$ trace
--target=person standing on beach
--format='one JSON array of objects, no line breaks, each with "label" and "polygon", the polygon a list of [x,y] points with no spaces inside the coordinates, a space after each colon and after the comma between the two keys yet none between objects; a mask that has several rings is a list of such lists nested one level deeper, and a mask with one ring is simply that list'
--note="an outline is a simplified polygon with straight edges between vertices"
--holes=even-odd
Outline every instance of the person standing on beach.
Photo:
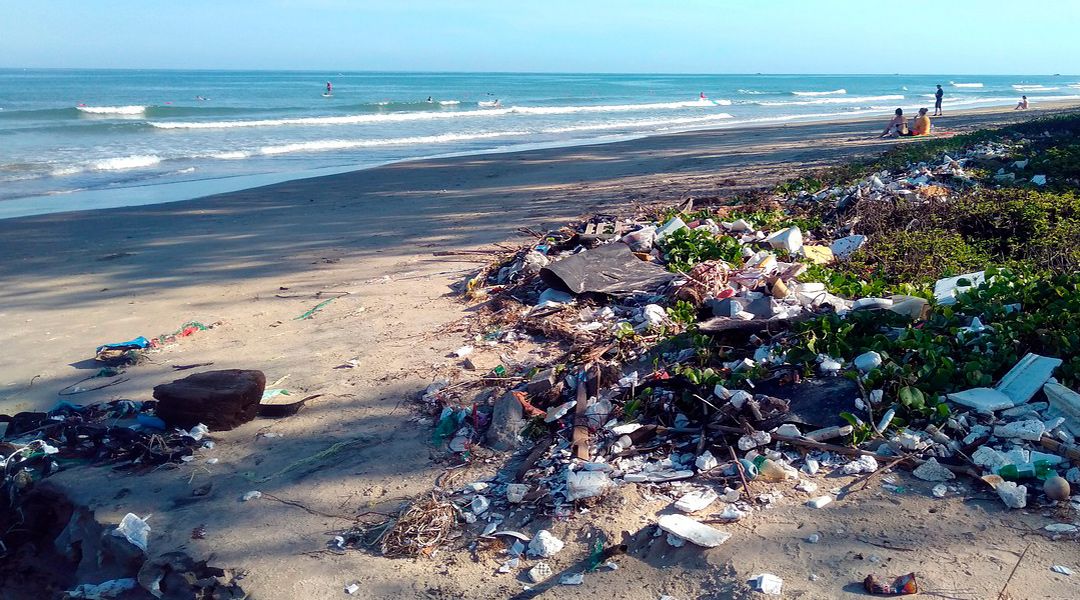
[{"label": "person standing on beach", "polygon": [[935,109],[934,116],[942,116],[942,102],[944,93],[941,85],[937,84],[937,89],[935,93]]}]

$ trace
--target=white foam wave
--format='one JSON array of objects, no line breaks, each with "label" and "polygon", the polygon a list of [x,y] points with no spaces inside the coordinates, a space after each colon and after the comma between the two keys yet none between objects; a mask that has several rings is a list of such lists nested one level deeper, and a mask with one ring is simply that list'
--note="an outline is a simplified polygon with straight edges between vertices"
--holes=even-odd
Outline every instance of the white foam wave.
[{"label": "white foam wave", "polygon": [[794,95],[799,96],[818,96],[839,95],[843,95],[847,93],[846,89],[837,89],[839,90],[825,91],[796,91],[790,92]]},{"label": "white foam wave", "polygon": [[119,157],[94,161],[90,166],[91,169],[108,171],[115,170],[122,170],[152,166],[160,163],[162,159],[155,155],[130,155],[132,156]]},{"label": "white foam wave", "polygon": [[356,140],[337,139],[333,140],[320,140],[262,147],[256,153],[262,155],[274,155],[298,152],[310,152],[396,145],[423,145],[523,135],[528,135],[529,131],[500,131],[483,133],[465,134],[449,134],[395,138]]},{"label": "white foam wave", "polygon": [[163,160],[157,155],[131,155],[129,156],[117,157],[93,161],[77,165],[68,165],[55,168],[49,173],[53,176],[68,176],[87,171],[115,171],[149,167],[159,164]]},{"label": "white foam wave", "polygon": [[618,129],[633,129],[663,127],[674,127],[685,125],[705,124],[710,122],[721,121],[734,118],[730,113],[719,113],[703,117],[690,117],[666,119],[635,119],[585,125],[575,125],[543,129],[540,133],[568,133],[573,132]]},{"label": "white foam wave", "polygon": [[980,88],[984,87],[984,83],[959,83],[950,81],[950,84],[955,87],[962,88]]},{"label": "white foam wave", "polygon": [[442,100],[438,102],[438,103],[443,106],[448,106],[459,105],[461,101],[455,100]]},{"label": "white foam wave", "polygon": [[738,89],[737,92],[741,94],[752,95],[759,95],[768,94],[769,92],[760,91],[747,89]]},{"label": "white foam wave", "polygon": [[90,114],[106,114],[129,115],[140,115],[144,113],[147,106],[131,105],[129,106],[75,106],[78,111]]},{"label": "white foam wave", "polygon": [[755,104],[762,106],[784,106],[807,105],[830,104],[856,104],[868,102],[891,100],[902,100],[906,97],[902,95],[882,95],[880,96],[852,96],[840,98],[816,98],[808,100],[776,101],[767,101],[755,102]]},{"label": "white foam wave", "polygon": [[1059,87],[1049,87],[1042,85],[1035,85],[1015,84],[1011,86],[1014,90],[1023,91],[1035,92],[1050,91],[1056,91],[1060,89]]},{"label": "white foam wave", "polygon": [[668,110],[712,107],[731,104],[729,100],[695,100],[682,102],[581,106],[517,106],[453,112],[406,112],[382,114],[369,114],[323,117],[304,117],[256,120],[187,122],[173,121],[149,121],[150,126],[163,129],[212,129],[250,127],[267,127],[291,125],[345,125],[371,123],[383,123],[477,117],[489,117],[513,114],[534,115],[553,115],[583,113],[627,112],[656,110]]}]

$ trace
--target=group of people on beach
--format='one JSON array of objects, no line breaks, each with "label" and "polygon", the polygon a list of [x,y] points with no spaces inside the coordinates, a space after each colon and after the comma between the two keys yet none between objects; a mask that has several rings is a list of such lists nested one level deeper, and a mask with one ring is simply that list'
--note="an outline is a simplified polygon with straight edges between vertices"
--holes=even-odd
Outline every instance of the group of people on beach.
[{"label": "group of people on beach", "polygon": [[[897,108],[894,116],[890,121],[880,137],[919,136],[929,135],[931,131],[931,124],[928,108],[921,108],[910,129],[901,108]],[[939,83],[935,93],[935,104],[933,116],[943,116],[942,105],[944,90]],[[1013,110],[1025,110],[1029,108],[1029,103],[1025,94]]]}]

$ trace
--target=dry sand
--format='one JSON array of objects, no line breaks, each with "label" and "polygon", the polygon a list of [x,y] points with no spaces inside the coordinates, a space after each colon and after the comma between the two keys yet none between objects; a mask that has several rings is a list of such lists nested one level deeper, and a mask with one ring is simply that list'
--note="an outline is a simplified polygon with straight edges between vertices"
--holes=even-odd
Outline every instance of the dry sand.
[{"label": "dry sand", "polygon": [[[517,227],[540,229],[591,211],[627,212],[634,203],[677,200],[688,195],[721,195],[763,185],[842,159],[883,151],[897,142],[875,138],[883,123],[859,121],[684,133],[611,144],[412,162],[156,206],[58,214],[0,221],[0,317],[5,325],[0,335],[0,413],[49,408],[57,401],[57,391],[93,373],[92,350],[102,343],[170,332],[187,320],[220,324],[151,355],[151,362],[127,370],[123,384],[68,398],[84,404],[120,398],[149,399],[152,386],[176,378],[172,365],[213,362],[213,368],[256,368],[297,396],[322,394],[295,417],[276,421],[258,420],[214,437],[218,445],[193,463],[140,476],[119,475],[103,468],[75,468],[50,478],[113,523],[125,513],[152,514],[151,551],[162,552],[181,547],[218,565],[249,569],[245,587],[258,598],[337,598],[348,581],[360,581],[362,598],[503,598],[522,594],[522,577],[494,574],[494,560],[473,561],[465,550],[447,550],[425,560],[390,560],[356,551],[340,556],[324,552],[330,532],[348,526],[350,516],[369,510],[393,510],[401,500],[429,492],[446,464],[429,442],[432,428],[415,423],[409,401],[436,377],[458,371],[448,354],[465,340],[446,326],[467,313],[449,287],[480,265],[468,257],[434,258],[432,252],[514,242]],[[714,550],[649,543],[649,523],[668,503],[630,485],[584,516],[551,527],[569,546],[553,562],[557,573],[582,559],[594,528],[617,540],[624,530],[634,536],[631,554],[618,560],[621,570],[587,575],[585,585],[547,590],[541,597],[654,599],[665,593],[678,598],[732,598],[747,595],[745,580],[765,570],[785,578],[785,598],[863,597],[857,582],[871,570],[889,576],[916,570],[925,588],[947,598],[994,598],[1026,545],[1032,546],[1008,588],[1012,598],[1080,598],[1080,580],[1049,572],[1054,563],[1080,570],[1076,542],[1051,542],[1024,531],[1042,521],[1037,511],[1003,513],[999,501],[982,492],[940,500],[929,497],[927,483],[905,481],[911,488],[900,496],[875,486],[818,511],[801,506],[804,496],[786,489],[782,506],[728,528],[735,537]],[[961,131],[1038,115],[997,110],[936,119],[939,128]],[[325,460],[278,474],[286,465],[346,441],[346,449]],[[319,515],[265,498],[244,503],[238,497],[253,488],[337,517]],[[322,300],[316,293],[348,291],[308,320],[293,320]],[[497,351],[527,359],[532,348],[505,345],[480,357],[498,362]],[[209,482],[210,495],[192,502],[191,489]],[[204,524],[206,539],[189,540],[192,529]],[[816,546],[801,541],[813,531],[823,536]],[[846,482],[821,480],[825,491]],[[356,357],[357,368],[337,368]],[[539,515],[531,531],[548,522]]]}]

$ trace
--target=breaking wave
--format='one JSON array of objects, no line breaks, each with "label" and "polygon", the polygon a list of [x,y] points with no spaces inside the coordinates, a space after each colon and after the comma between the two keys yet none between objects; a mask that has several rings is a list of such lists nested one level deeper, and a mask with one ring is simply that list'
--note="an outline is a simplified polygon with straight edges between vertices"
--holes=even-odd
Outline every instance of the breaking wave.
[{"label": "breaking wave", "polygon": [[904,100],[906,96],[900,95],[883,95],[879,96],[847,96],[840,98],[818,98],[803,100],[775,101],[762,101],[752,103],[761,106],[788,106],[807,105],[830,104],[856,104],[879,101],[892,100]]},{"label": "breaking wave", "polygon": [[791,94],[798,96],[818,96],[839,95],[843,95],[847,93],[847,89],[837,89],[839,90],[825,91],[792,91]]},{"label": "breaking wave", "polygon": [[109,114],[116,115],[143,115],[148,107],[139,105],[131,105],[129,106],[80,106],[74,107],[81,112],[91,114],[105,115]]}]

